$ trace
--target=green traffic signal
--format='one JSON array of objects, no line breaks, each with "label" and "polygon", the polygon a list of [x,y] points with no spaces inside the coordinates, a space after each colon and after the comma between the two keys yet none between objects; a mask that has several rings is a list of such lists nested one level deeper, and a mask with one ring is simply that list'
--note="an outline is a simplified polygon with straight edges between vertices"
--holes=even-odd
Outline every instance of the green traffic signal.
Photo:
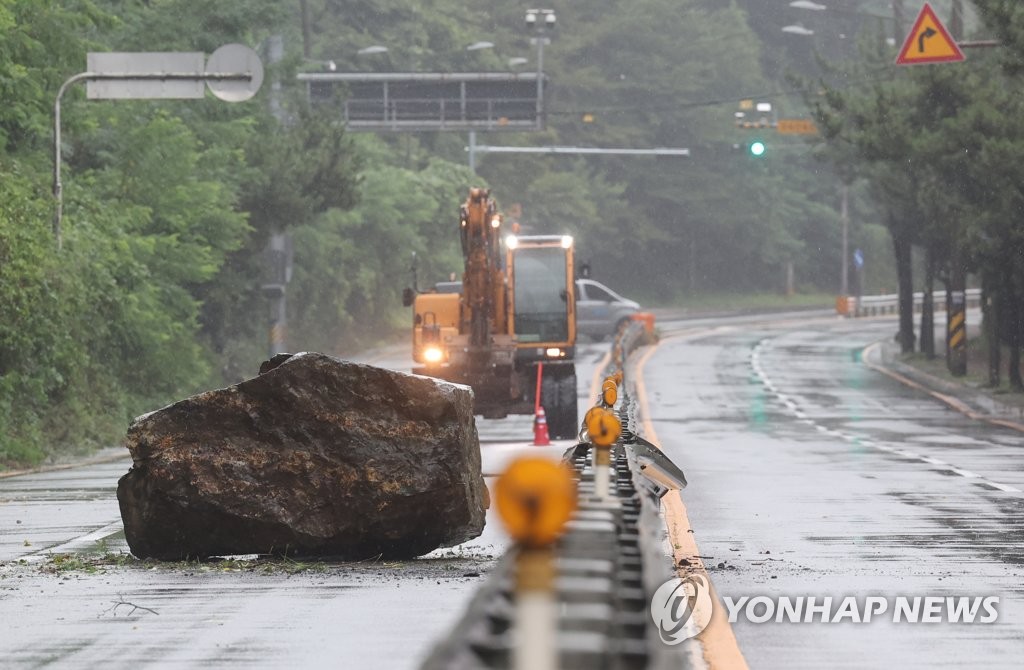
[{"label": "green traffic signal", "polygon": [[749,146],[749,151],[752,156],[758,157],[763,156],[766,152],[766,146],[764,142],[760,141],[753,141]]}]

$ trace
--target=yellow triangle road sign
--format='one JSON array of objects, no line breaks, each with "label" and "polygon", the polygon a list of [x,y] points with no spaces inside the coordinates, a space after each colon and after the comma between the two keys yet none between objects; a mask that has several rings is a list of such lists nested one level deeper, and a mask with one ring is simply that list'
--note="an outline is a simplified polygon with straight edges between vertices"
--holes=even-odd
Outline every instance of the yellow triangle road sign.
[{"label": "yellow triangle road sign", "polygon": [[907,65],[963,61],[966,57],[935,13],[930,4],[926,3],[923,7],[900,52],[896,61],[896,65]]}]

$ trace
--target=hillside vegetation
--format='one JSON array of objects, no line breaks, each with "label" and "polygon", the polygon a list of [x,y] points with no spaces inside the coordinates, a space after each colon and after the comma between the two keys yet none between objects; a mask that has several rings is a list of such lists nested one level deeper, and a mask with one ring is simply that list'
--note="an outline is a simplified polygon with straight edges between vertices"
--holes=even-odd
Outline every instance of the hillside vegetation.
[{"label": "hillside vegetation", "polygon": [[[489,184],[502,205],[520,204],[525,232],[573,234],[595,277],[650,304],[707,292],[783,292],[789,265],[800,291],[833,293],[839,289],[841,186],[850,188],[850,245],[866,255],[865,291],[896,290],[889,233],[897,220],[916,226],[907,243],[929,249],[938,276],[952,240],[969,240],[968,270],[1019,277],[1019,257],[1005,251],[1017,238],[1018,178],[1001,171],[1022,139],[1018,105],[999,86],[1015,75],[998,55],[978,59],[969,75],[877,72],[890,54],[874,18],[836,18],[847,41],[803,40],[781,32],[789,8],[769,12],[760,0],[605,0],[555,4],[559,20],[544,58],[551,84],[545,132],[480,134],[481,143],[690,148],[687,158],[482,156],[475,176],[467,169],[464,134],[349,134],[329,108],[310,108],[294,75],[333,63],[339,71],[507,71],[512,56],[534,58],[521,7],[473,0],[224,0],[210,4],[177,0],[0,0],[0,450],[0,463],[25,464],[118,441],[132,416],[197,391],[252,375],[267,351],[268,306],[263,294],[267,241],[275,229],[292,233],[295,271],[288,288],[289,348],[345,355],[404,328],[409,318],[399,299],[415,252],[422,284],[462,270],[455,225],[457,208],[470,184]],[[84,69],[88,51],[204,51],[234,41],[264,53],[268,80],[251,101],[86,101],[82,84],[71,88],[63,100],[64,211],[63,248],[58,251],[51,231],[52,104],[61,82]],[[929,169],[902,175],[885,137],[870,136],[865,107],[887,98],[914,109],[899,111],[900,124],[931,129],[908,147]],[[779,118],[817,118],[827,132],[824,139],[736,129],[733,116],[747,99],[771,101]],[[940,87],[945,95],[997,99],[1006,107],[977,104],[968,120],[944,113],[920,114]],[[1022,18],[1014,3],[987,0],[977,20],[999,21],[1007,41],[1019,40]],[[883,187],[897,179],[918,179],[931,200],[891,199]],[[963,161],[952,133],[968,133],[984,160]],[[266,62],[269,37],[284,39],[284,61]],[[755,136],[769,144],[766,156],[754,159],[745,149]],[[385,54],[359,56],[357,49],[386,44]],[[878,13],[884,1],[846,4]],[[494,49],[465,50],[480,39],[494,42]],[[269,104],[279,81],[278,106]]]}]

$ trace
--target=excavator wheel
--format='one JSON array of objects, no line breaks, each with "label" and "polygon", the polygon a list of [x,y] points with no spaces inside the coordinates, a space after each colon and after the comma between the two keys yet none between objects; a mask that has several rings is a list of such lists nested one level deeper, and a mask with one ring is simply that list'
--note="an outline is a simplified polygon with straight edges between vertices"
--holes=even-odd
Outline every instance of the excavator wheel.
[{"label": "excavator wheel", "polygon": [[575,439],[579,432],[579,427],[577,409],[577,400],[576,377],[574,367],[565,366],[569,369],[562,371],[555,366],[550,374],[545,370],[544,378],[542,382],[542,402],[547,418],[550,434],[553,439]]}]

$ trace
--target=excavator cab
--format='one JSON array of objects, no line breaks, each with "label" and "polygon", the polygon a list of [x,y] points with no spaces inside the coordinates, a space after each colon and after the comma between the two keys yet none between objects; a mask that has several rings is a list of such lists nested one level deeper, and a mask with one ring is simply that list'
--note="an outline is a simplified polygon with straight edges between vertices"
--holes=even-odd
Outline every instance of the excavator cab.
[{"label": "excavator cab", "polygon": [[[571,357],[569,350],[575,345],[575,304],[573,288],[572,238],[568,236],[531,236],[527,237],[509,236],[506,240],[511,291],[512,317],[512,330],[516,338],[520,360]],[[547,349],[560,348],[561,353],[549,355]]]},{"label": "excavator cab", "polygon": [[542,364],[541,403],[544,407],[552,433],[559,438],[570,438],[578,432],[577,399],[574,359],[576,335],[574,246],[572,236],[508,236],[506,246],[511,311],[510,324],[516,343],[516,366],[519,376],[519,388],[523,389],[529,402],[534,402],[538,364]]}]

